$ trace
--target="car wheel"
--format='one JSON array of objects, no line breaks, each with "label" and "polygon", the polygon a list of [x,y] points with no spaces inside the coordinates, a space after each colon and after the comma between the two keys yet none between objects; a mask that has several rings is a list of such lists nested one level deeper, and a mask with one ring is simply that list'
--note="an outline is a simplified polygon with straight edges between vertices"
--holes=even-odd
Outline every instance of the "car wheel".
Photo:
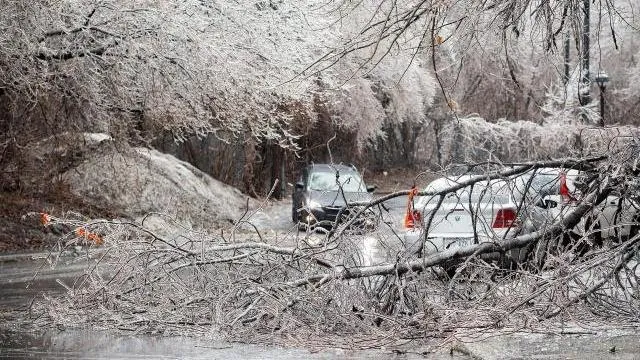
[{"label": "car wheel", "polygon": [[299,221],[299,215],[298,210],[295,206],[295,203],[292,207],[292,220],[295,224],[296,223]]},{"label": "car wheel", "polygon": [[533,250],[532,255],[532,264],[536,270],[541,271],[543,270],[546,264],[549,246],[550,239],[543,237],[537,241]]},{"label": "car wheel", "polygon": [[513,252],[512,255],[517,261],[517,266],[523,267],[535,272],[542,270],[545,264],[547,256],[547,248],[549,245],[549,241],[543,238],[528,244],[518,250],[517,255]]},{"label": "car wheel", "polygon": [[461,265],[460,261],[452,260],[454,261],[448,261],[443,263],[441,266],[447,275],[449,279],[453,279],[453,278],[458,270],[458,267]]}]

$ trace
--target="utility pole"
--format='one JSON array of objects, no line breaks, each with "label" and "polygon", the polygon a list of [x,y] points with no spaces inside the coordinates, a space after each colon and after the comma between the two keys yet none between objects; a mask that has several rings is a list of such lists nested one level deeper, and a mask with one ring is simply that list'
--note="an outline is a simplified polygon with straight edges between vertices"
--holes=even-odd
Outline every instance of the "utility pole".
[{"label": "utility pole", "polygon": [[568,30],[565,34],[564,45],[564,82],[565,86],[569,83],[570,75],[570,33]]},{"label": "utility pole", "polygon": [[[591,100],[590,89],[589,52],[590,54],[590,0],[583,0],[583,21],[581,55],[581,77],[578,91],[580,105],[585,106],[589,104]],[[583,120],[586,120],[584,113],[583,115]]]},{"label": "utility pole", "polygon": [[609,78],[606,72],[602,69],[600,69],[595,79],[595,80],[599,87],[600,91],[600,120],[599,125],[603,128],[605,125],[604,117],[605,111],[605,92],[608,81],[609,83]]},{"label": "utility pole", "polygon": [[280,177],[281,181],[280,186],[280,193],[281,199],[285,197],[286,195],[286,186],[285,171],[286,157],[286,153],[284,149],[281,149],[282,153],[281,154],[281,158]]}]

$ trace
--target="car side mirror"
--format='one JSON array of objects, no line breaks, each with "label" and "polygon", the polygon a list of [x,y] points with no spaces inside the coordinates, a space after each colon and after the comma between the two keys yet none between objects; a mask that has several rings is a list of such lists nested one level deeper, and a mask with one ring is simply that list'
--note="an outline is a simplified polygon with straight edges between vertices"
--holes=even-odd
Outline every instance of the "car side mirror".
[{"label": "car side mirror", "polygon": [[537,206],[547,209],[555,208],[558,206],[558,202],[550,199],[542,199],[538,202]]},{"label": "car side mirror", "polygon": [[296,182],[295,187],[296,190],[302,190],[304,188],[304,184],[301,182]]},{"label": "car side mirror", "polygon": [[375,185],[369,185],[371,186],[367,186],[366,191],[370,193],[375,191],[377,188],[377,186]]}]

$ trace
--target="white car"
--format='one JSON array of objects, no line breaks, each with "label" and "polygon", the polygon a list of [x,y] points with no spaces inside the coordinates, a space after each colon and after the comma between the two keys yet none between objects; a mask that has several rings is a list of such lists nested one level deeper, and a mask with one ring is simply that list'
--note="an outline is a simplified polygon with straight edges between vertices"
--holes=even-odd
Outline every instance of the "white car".
[{"label": "white car", "polygon": [[[408,252],[413,255],[427,255],[448,249],[477,243],[498,241],[538,230],[559,220],[578,205],[582,196],[578,185],[585,175],[577,170],[543,168],[506,180],[483,180],[452,193],[447,194],[438,206],[440,195],[419,197],[408,209],[405,219],[404,241]],[[573,229],[566,233],[577,239],[585,235],[591,237],[594,243],[600,245],[605,238],[619,240],[637,233],[638,206],[633,201],[610,195],[607,200],[594,209],[591,216],[586,217]],[[463,175],[454,177],[445,177],[434,180],[423,191],[434,193],[476,179],[478,175]],[[522,262],[531,250],[514,249],[509,252],[511,261]]]},{"label": "white car", "polygon": [[[533,205],[526,194],[525,181],[517,178],[512,180],[484,180],[446,195],[439,205],[440,195],[424,196],[417,199],[406,215],[404,237],[408,251],[416,256],[422,246],[422,255],[427,255],[455,247],[459,247],[484,242],[491,242],[513,237],[523,233],[534,231],[539,223],[546,219],[546,209]],[[478,177],[477,175],[464,175],[453,177],[435,179],[423,191],[435,193],[466,182]],[[510,253],[512,259],[518,260],[520,250],[516,249]]]}]

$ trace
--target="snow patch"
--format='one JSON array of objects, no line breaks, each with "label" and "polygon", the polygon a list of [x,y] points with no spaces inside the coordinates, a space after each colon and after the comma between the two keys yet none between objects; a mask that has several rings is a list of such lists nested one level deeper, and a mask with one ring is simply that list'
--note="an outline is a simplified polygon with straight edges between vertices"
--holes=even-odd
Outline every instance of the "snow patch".
[{"label": "snow patch", "polygon": [[247,198],[239,190],[214,179],[193,166],[170,155],[146,148],[134,148],[122,152],[114,151],[93,155],[86,161],[77,167],[66,172],[63,176],[74,194],[87,198],[101,206],[114,207],[132,217],[138,217],[151,213],[160,213],[174,218],[185,226],[199,228],[210,228],[228,225],[240,217],[247,203]]},{"label": "snow patch", "polygon": [[110,135],[103,133],[83,133],[84,141],[85,139],[86,144],[90,146],[99,144],[105,141],[112,141],[113,139]]}]

